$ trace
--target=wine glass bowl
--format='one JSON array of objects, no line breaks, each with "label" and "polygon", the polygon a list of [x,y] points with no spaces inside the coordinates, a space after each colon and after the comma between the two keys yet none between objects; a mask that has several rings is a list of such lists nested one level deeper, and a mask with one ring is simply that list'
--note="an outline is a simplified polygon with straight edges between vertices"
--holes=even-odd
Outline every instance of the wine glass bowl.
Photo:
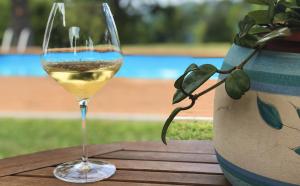
[{"label": "wine glass bowl", "polygon": [[43,46],[43,53],[41,56],[41,62],[45,71],[68,92],[75,96],[80,106],[82,120],[83,154],[81,160],[66,163],[58,166],[54,171],[54,176],[61,180],[74,183],[85,183],[98,181],[108,178],[114,174],[116,170],[115,165],[97,160],[89,160],[86,147],[87,142],[86,127],[86,119],[88,100],[93,96],[110,80],[121,67],[123,60],[117,29],[111,12],[108,4],[100,0],[62,0],[54,3],[49,16],[45,32]]},{"label": "wine glass bowl", "polygon": [[93,51],[77,51],[76,53],[70,52],[52,52],[43,56],[43,66],[46,72],[55,80],[69,92],[75,96],[80,100],[85,100],[90,98],[111,79],[120,68],[122,63],[122,57],[117,55],[119,54],[114,52],[107,52],[97,51]]},{"label": "wine glass bowl", "polygon": [[[43,66],[46,72],[69,92],[74,95],[80,100],[84,99],[88,99],[92,96],[118,71],[121,66],[123,58],[120,48],[119,40],[116,27],[111,13],[108,4],[104,3],[94,3],[102,1],[93,1],[75,0],[69,1],[64,2],[54,3],[48,21],[44,39],[42,61]],[[81,17],[76,19],[76,16]]]}]

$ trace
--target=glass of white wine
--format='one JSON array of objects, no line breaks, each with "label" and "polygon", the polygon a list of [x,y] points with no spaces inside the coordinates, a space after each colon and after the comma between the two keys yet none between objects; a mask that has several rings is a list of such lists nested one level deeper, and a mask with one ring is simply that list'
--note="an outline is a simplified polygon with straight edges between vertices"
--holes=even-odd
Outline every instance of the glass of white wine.
[{"label": "glass of white wine", "polygon": [[96,160],[89,160],[86,147],[87,142],[86,125],[87,104],[89,99],[110,80],[121,67],[123,60],[123,56],[120,48],[120,44],[116,27],[109,5],[103,1],[99,0],[61,0],[54,3],[50,13],[44,37],[43,48],[43,52],[41,59],[43,67],[48,74],[66,90],[77,98],[79,103],[82,117],[83,153],[81,160],[65,163],[57,167],[54,171],[55,177],[66,182],[79,183],[83,183],[94,182],[109,178],[115,173],[116,167],[112,164]]}]

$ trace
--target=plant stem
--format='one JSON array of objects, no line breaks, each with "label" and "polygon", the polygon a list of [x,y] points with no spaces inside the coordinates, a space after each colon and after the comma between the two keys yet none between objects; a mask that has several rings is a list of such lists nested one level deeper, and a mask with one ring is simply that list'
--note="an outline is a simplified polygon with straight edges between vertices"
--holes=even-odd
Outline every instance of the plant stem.
[{"label": "plant stem", "polygon": [[258,48],[254,50],[239,66],[237,66],[237,68],[242,69],[243,69],[244,66],[250,61],[253,56],[254,58],[254,54],[255,56],[260,50],[260,48]]},{"label": "plant stem", "polygon": [[80,106],[82,122],[82,160],[83,162],[87,162],[88,160],[88,156],[86,147],[87,145],[87,134],[86,123],[87,107],[88,109],[87,104],[88,104],[87,100],[82,100],[79,102]]},{"label": "plant stem", "polygon": [[191,109],[195,104],[196,103],[196,99],[193,99],[192,97],[190,105],[186,106],[187,107],[182,107],[180,108],[181,110],[182,111]]},{"label": "plant stem", "polygon": [[225,83],[226,79],[226,78],[222,80],[217,83],[204,91],[198,94],[194,95],[194,99],[196,100],[203,95],[213,90],[224,83]]},{"label": "plant stem", "polygon": [[229,74],[233,72],[233,71],[237,69],[241,69],[249,62],[251,58],[259,52],[260,48],[258,48],[254,50],[241,64],[232,68],[228,70],[217,70],[217,73],[222,74]]},{"label": "plant stem", "polygon": [[[166,142],[166,134],[169,127],[173,119],[182,111],[191,109],[195,104],[198,98],[208,93],[226,82],[227,78],[226,76],[225,78],[219,81],[219,82],[205,90],[197,94],[193,95],[186,92],[183,87],[183,82],[181,85],[180,90],[187,96],[188,96],[191,101],[190,105],[189,105],[185,107],[180,107],[175,109],[166,121],[162,132],[162,140],[164,144],[168,144]],[[258,47],[239,65],[234,67],[230,69],[225,71],[219,70],[217,70],[217,73],[224,74],[230,74],[234,71],[238,69],[243,69],[243,68],[252,58],[254,56],[259,52],[261,48],[259,47]]]},{"label": "plant stem", "polygon": [[[202,92],[199,93],[195,95],[191,95],[186,92],[182,87],[181,90],[182,92],[188,96],[192,100],[192,104],[191,102],[190,106],[186,107],[186,109],[181,109],[183,110],[187,110],[191,108],[195,105],[195,102],[198,98],[211,91],[218,87],[224,83],[225,83],[227,78],[224,78],[224,79],[220,81],[214,85],[207,89]],[[260,48],[256,48],[240,65],[236,66],[231,69],[224,71],[220,70],[216,71],[221,74],[229,74],[235,70],[238,69],[243,69],[243,68],[251,59],[253,57],[260,51]]]},{"label": "plant stem", "polygon": [[[241,69],[249,62],[251,58],[259,52],[259,49],[255,49],[240,65],[232,68],[232,69],[225,71],[218,71],[218,73],[224,74],[228,74],[237,69]],[[220,81],[216,84],[214,85],[202,92],[193,96],[193,99],[197,100],[198,98],[207,93],[213,90],[224,83],[225,83],[225,82],[227,78],[224,78],[224,79]]]},{"label": "plant stem", "polygon": [[235,70],[236,70],[237,67],[234,67],[228,70],[217,70],[217,73],[222,74],[229,74]]},{"label": "plant stem", "polygon": [[[184,107],[180,108],[181,111],[188,110],[192,108],[195,104],[198,98],[208,93],[226,82],[227,77],[226,77],[214,85],[207,89],[195,95],[189,94],[187,93],[181,85],[181,90],[184,94],[190,98],[192,102],[186,107]],[[239,69],[243,69],[243,68],[252,58],[253,57],[259,52],[261,48],[257,48],[243,61],[240,65],[236,66],[231,69],[224,71],[220,70],[216,71],[221,74],[229,74],[233,72],[234,70]]]}]

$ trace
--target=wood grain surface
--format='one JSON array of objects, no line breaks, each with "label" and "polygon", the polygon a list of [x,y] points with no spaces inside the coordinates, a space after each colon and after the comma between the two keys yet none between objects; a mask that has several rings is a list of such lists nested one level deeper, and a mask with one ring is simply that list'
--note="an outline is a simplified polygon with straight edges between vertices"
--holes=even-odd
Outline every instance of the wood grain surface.
[{"label": "wood grain surface", "polygon": [[[211,141],[171,141],[167,147],[159,142],[150,142],[122,143],[106,145],[92,145],[88,147],[89,154],[90,158],[97,159],[114,163],[117,167],[117,173],[111,178],[104,181],[91,184],[84,184],[82,185],[117,186],[148,186],[179,185],[225,186],[230,185],[226,180],[215,156]],[[63,182],[54,178],[53,171],[56,165],[68,161],[79,159],[81,152],[81,147],[72,147],[74,148],[61,149],[44,152],[1,160],[0,161],[0,186],[17,186],[30,185],[37,186],[41,185],[46,186],[54,185],[58,186],[73,185],[78,185]]]}]

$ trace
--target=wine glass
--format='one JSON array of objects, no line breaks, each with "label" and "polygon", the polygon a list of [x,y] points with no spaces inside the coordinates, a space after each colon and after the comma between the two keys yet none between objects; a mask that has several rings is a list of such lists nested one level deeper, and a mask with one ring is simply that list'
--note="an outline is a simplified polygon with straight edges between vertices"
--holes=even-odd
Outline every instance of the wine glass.
[{"label": "wine glass", "polygon": [[110,80],[121,67],[123,60],[118,34],[114,20],[108,4],[100,0],[61,0],[54,3],[48,20],[43,43],[43,53],[41,57],[41,62],[45,71],[66,90],[75,96],[79,103],[82,119],[82,131],[83,141],[82,145],[83,153],[81,160],[65,163],[57,167],[54,171],[55,177],[66,182],[79,183],[83,183],[94,182],[109,178],[115,173],[116,167],[112,164],[96,160],[89,160],[86,147],[87,142],[86,125],[87,104],[89,99]]}]

